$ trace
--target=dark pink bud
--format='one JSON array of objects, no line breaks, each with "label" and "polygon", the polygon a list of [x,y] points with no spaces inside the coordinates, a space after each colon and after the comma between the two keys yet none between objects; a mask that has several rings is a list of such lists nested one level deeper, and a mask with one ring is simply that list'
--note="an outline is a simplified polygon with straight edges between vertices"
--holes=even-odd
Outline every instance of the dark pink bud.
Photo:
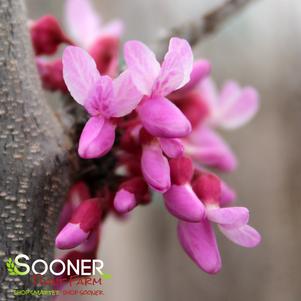
[{"label": "dark pink bud", "polygon": [[192,127],[196,127],[198,125],[202,123],[209,114],[209,110],[208,105],[207,103],[203,101],[201,95],[196,91],[194,91],[184,96],[178,101],[176,103],[177,105],[191,123]]},{"label": "dark pink bud", "polygon": [[110,76],[115,77],[117,72],[118,66],[119,39],[115,37],[105,36],[98,39],[92,46],[89,50],[89,52],[96,62],[97,68],[101,74]]},{"label": "dark pink bud", "polygon": [[215,204],[219,205],[221,197],[221,182],[219,178],[215,175],[210,173],[201,173],[193,182],[193,186],[192,184],[193,189],[197,195],[204,203],[209,204]]},{"label": "dark pink bud", "polygon": [[36,61],[37,67],[42,83],[44,89],[52,91],[60,91],[64,93],[68,91],[63,78],[63,67],[61,59],[49,62],[42,59],[37,59]]},{"label": "dark pink bud", "polygon": [[140,177],[135,177],[122,183],[119,190],[116,194],[114,200],[114,206],[116,210],[120,213],[126,213],[130,211],[135,208],[139,204],[144,204],[149,202],[149,193],[148,186],[144,180]]},{"label": "dark pink bud", "polygon": [[62,43],[72,44],[71,40],[64,34],[57,20],[52,15],[48,15],[42,17],[36,21],[32,22],[30,26],[30,30],[32,41],[33,46],[36,55],[44,55],[42,54],[50,55],[55,53],[59,45]]},{"label": "dark pink bud", "polygon": [[85,232],[89,232],[95,228],[99,224],[101,216],[101,203],[100,205],[101,200],[98,198],[93,198],[85,201],[81,203],[74,213],[70,221],[70,223],[79,224],[81,229],[85,231]]},{"label": "dark pink bud", "polygon": [[88,186],[82,181],[80,181],[72,185],[68,192],[66,200],[63,208],[60,214],[58,229],[58,232],[60,232],[70,220],[75,209],[83,201],[90,198],[90,192]]},{"label": "dark pink bud", "polygon": [[87,239],[91,231],[97,228],[100,222],[101,216],[100,198],[94,198],[82,202],[77,208],[73,214],[71,219],[69,223],[60,231],[56,238],[56,247],[60,249],[70,249],[75,247],[79,245]]},{"label": "dark pink bud", "polygon": [[193,174],[193,165],[192,160],[188,157],[183,157],[185,156],[178,158],[170,159],[169,163],[171,172],[171,179],[172,183],[178,185],[182,185],[191,181]]},{"label": "dark pink bud", "polygon": [[201,221],[204,215],[205,211],[203,203],[200,200],[192,189],[189,183],[184,185],[171,185],[171,188],[163,195],[164,197],[166,207],[171,214],[180,219],[186,221],[193,222],[197,222]]}]

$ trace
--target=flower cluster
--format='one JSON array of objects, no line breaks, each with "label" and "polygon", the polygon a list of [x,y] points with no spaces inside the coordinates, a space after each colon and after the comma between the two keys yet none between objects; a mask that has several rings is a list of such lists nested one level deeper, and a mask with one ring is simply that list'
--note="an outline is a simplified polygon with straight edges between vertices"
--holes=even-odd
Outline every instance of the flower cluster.
[{"label": "flower cluster", "polygon": [[[161,193],[168,212],[178,220],[178,238],[184,250],[200,268],[209,273],[217,273],[221,268],[221,260],[212,224],[217,224],[220,231],[230,240],[243,247],[255,247],[260,241],[260,234],[249,225],[249,212],[247,208],[229,206],[236,198],[235,192],[213,172],[212,168],[225,172],[236,170],[237,162],[235,155],[215,129],[222,128],[228,130],[237,128],[248,122],[258,110],[258,94],[252,87],[241,87],[235,82],[229,81],[219,93],[210,76],[211,66],[207,60],[194,60],[191,48],[186,40],[174,37],[170,40],[168,50],[162,62],[157,61],[154,53],[140,41],[129,41],[125,43],[123,51],[126,68],[118,75],[117,63],[118,57],[115,46],[121,32],[120,23],[115,22],[100,30],[99,22],[88,1],[68,0],[67,5],[67,20],[74,38],[81,47],[76,46],[62,31],[53,17],[45,17],[31,25],[32,38],[36,54],[53,54],[61,43],[72,44],[64,49],[62,60],[49,63],[39,57],[37,61],[44,86],[70,93],[74,100],[86,110],[88,118],[79,139],[78,153],[81,158],[90,159],[113,155],[116,161],[115,169],[110,171],[116,175],[115,185],[105,185],[101,191],[92,196],[87,183],[77,182],[71,188],[61,218],[56,244],[59,249],[77,249],[67,254],[68,259],[84,256],[96,256],[99,228],[105,214],[112,211],[125,216],[136,207],[150,202],[152,190]],[[84,21],[79,26],[77,21],[79,17]]]}]

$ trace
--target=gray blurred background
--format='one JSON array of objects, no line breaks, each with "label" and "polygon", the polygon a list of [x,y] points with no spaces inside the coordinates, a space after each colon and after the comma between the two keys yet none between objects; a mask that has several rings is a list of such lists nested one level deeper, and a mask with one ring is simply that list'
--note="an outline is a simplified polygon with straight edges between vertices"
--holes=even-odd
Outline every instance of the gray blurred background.
[{"label": "gray blurred background", "polygon": [[[263,242],[257,249],[249,250],[238,247],[219,235],[218,239],[223,261],[223,268],[220,274],[213,276],[207,275],[197,268],[182,250],[177,241],[175,220],[166,213],[160,201],[156,201],[150,206],[137,209],[125,223],[112,218],[104,225],[99,257],[105,261],[106,272],[112,273],[113,278],[105,282],[104,289],[105,296],[96,298],[108,301],[181,301],[185,300],[196,301],[297,301],[301,300],[301,242],[300,238],[301,214],[300,202],[301,192],[301,40],[301,0],[259,0],[228,22],[219,32],[208,38],[195,48],[195,57],[209,58],[213,65],[213,75],[219,84],[228,79],[236,79],[243,84],[253,85],[259,90],[261,97],[261,109],[256,118],[244,128],[224,134],[238,156],[240,163],[238,170],[225,178],[238,192],[240,205],[249,207],[251,212],[251,224],[262,232]],[[222,1],[204,0],[94,0],[95,5],[105,20],[118,17],[124,20],[126,27],[125,39],[139,39],[151,44],[162,30],[197,17]],[[29,17],[33,19],[50,12],[62,20],[63,1],[27,0]],[[72,297],[60,300],[83,300]],[[95,300],[89,296],[86,300]]]}]

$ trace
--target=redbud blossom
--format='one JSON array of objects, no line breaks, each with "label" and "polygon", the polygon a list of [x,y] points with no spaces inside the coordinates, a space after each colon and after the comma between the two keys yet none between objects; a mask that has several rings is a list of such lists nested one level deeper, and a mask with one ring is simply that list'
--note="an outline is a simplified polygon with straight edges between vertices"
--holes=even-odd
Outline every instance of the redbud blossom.
[{"label": "redbud blossom", "polygon": [[63,43],[72,44],[71,40],[64,34],[57,20],[51,15],[47,15],[42,17],[36,21],[30,21],[30,30],[32,42],[36,55],[50,55],[55,53],[59,45]]},{"label": "redbud blossom", "polygon": [[93,199],[85,200],[80,204],[72,215],[71,219],[63,229],[59,233],[56,238],[56,247],[60,249],[70,249],[75,247],[79,245],[88,238],[89,234],[99,226],[101,215],[100,198],[95,198]]}]

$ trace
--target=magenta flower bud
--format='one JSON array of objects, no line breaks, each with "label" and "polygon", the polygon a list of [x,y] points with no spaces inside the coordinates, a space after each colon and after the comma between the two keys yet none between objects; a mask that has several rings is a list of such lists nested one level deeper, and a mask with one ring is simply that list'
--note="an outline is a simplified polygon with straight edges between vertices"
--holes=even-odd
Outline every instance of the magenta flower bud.
[{"label": "magenta flower bud", "polygon": [[132,193],[122,188],[116,193],[114,200],[114,207],[118,213],[126,213],[130,211],[136,207],[137,203],[135,194]]},{"label": "magenta flower bud", "polygon": [[180,221],[178,225],[178,238],[183,248],[187,254],[200,268],[206,272],[211,274],[215,274],[219,272],[221,268],[222,264],[220,255],[217,244],[215,235],[212,226],[209,221],[206,219],[198,223],[189,223]]},{"label": "magenta flower bud", "polygon": [[170,169],[168,161],[166,157],[162,153],[160,146],[152,143],[152,144],[143,145],[143,149],[141,159],[141,167],[144,178],[149,185],[154,189],[160,192],[164,193],[169,189],[171,184],[170,179]]},{"label": "magenta flower bud", "polygon": [[221,182],[219,178],[215,175],[210,173],[202,173],[194,180],[192,185],[193,189],[197,195],[205,204],[205,205],[209,205],[210,204],[219,206],[221,197]]},{"label": "magenta flower bud", "polygon": [[59,45],[63,43],[69,44],[73,44],[71,40],[64,34],[57,20],[52,16],[48,15],[42,17],[36,21],[33,21],[30,25],[30,30],[32,42],[36,55],[50,55],[55,53]]},{"label": "magenta flower bud", "polygon": [[95,199],[90,199],[83,202],[80,205],[73,214],[71,219],[67,225],[60,231],[56,238],[56,247],[60,249],[70,249],[80,245],[83,241],[87,239],[91,231],[95,229],[100,222],[101,216],[100,198],[93,198]]},{"label": "magenta flower bud", "polygon": [[118,69],[118,64],[119,44],[120,40],[119,37],[111,36],[104,36],[97,39],[92,45],[89,50],[90,55],[94,58],[98,70],[100,70],[102,74],[112,76],[110,77],[115,77]]},{"label": "magenta flower bud", "polygon": [[145,198],[148,193],[148,187],[144,180],[140,177],[135,177],[126,181],[121,184],[120,188],[116,194],[114,200],[114,206],[116,210],[120,213],[126,213],[130,211],[135,208],[138,203],[144,202]]},{"label": "magenta flower bud", "polygon": [[159,138],[160,145],[163,152],[170,158],[177,158],[182,156],[184,152],[184,147],[180,139],[172,138],[169,139],[165,138]]},{"label": "magenta flower bud", "polygon": [[181,156],[183,157],[172,159],[169,162],[169,163],[171,171],[171,175],[172,183],[178,185],[186,184],[187,183],[191,181],[193,174],[193,167],[192,160],[188,157],[187,157]]},{"label": "magenta flower bud", "polygon": [[171,102],[167,99],[163,97],[155,97],[143,100],[137,109],[140,118],[143,125],[148,132],[157,137],[168,138],[179,138],[187,136],[191,131],[191,124],[182,112]]},{"label": "magenta flower bud", "polygon": [[205,210],[203,203],[200,200],[192,189],[189,183],[182,185],[171,185],[171,188],[163,195],[164,197],[166,207],[171,214],[180,219],[186,221],[193,222],[197,222],[201,221],[204,216]]},{"label": "magenta flower bud", "polygon": [[74,211],[80,204],[83,201],[90,198],[90,192],[88,187],[84,182],[80,181],[72,185],[68,192],[66,200],[63,208],[60,214],[59,220],[58,231],[59,232],[61,231],[64,226],[68,223],[71,218]]},{"label": "magenta flower bud", "polygon": [[51,91],[60,91],[64,93],[68,91],[63,78],[63,68],[61,59],[60,59],[53,61],[45,61],[47,60],[41,58],[37,58],[36,61],[37,67],[43,86],[44,89]]}]

